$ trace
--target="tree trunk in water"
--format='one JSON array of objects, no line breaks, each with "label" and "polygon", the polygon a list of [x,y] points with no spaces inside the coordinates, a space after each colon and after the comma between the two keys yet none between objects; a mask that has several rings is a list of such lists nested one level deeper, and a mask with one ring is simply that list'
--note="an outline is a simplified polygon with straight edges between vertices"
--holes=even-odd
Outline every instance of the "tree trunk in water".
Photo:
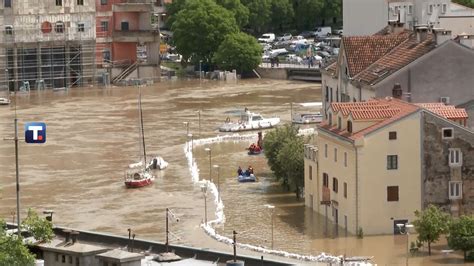
[{"label": "tree trunk in water", "polygon": [[299,200],[300,198],[300,188],[298,185],[296,188],[296,199]]},{"label": "tree trunk in water", "polygon": [[429,240],[428,243],[429,256],[431,256],[431,243]]},{"label": "tree trunk in water", "polygon": [[467,251],[463,251],[464,255],[464,261],[466,261],[467,257]]}]

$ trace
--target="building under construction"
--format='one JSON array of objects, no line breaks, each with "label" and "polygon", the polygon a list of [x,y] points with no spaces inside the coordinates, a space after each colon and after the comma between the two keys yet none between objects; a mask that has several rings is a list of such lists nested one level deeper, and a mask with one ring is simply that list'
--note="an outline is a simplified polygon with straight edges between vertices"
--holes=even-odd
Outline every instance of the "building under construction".
[{"label": "building under construction", "polygon": [[[117,82],[128,78],[153,79],[159,78],[159,32],[153,28],[150,17],[154,15],[158,4],[149,0],[50,0],[46,1],[28,0],[0,0],[0,22],[3,32],[0,36],[0,85],[3,89],[20,90],[51,88],[66,88],[95,83],[102,78]],[[147,46],[147,60],[137,57],[137,45]]]}]

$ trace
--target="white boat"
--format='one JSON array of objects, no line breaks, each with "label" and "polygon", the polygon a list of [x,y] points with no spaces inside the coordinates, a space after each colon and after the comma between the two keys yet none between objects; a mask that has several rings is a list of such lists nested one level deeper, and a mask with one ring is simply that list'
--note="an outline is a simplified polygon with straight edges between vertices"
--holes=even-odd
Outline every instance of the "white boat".
[{"label": "white boat", "polygon": [[293,114],[293,105],[291,108],[292,123],[301,124],[321,123],[323,119],[323,116],[320,111],[322,107],[322,102],[307,102],[305,103],[299,103],[298,105],[302,107],[309,107],[317,109],[319,111],[313,112],[305,112],[297,113]]},{"label": "white boat", "polygon": [[263,118],[260,114],[251,112],[246,109],[240,116],[238,122],[232,122],[228,116],[226,121],[223,125],[219,127],[219,131],[224,132],[234,132],[252,130],[258,130],[267,128],[271,128],[280,123],[280,118],[276,117],[272,118]]},{"label": "white boat", "polygon": [[0,98],[0,105],[8,105],[12,102],[8,99],[6,98]]},{"label": "white boat", "polygon": [[319,112],[315,113],[307,113],[295,114],[292,119],[292,122],[298,124],[306,124],[317,123],[321,123],[323,119],[323,115]]}]

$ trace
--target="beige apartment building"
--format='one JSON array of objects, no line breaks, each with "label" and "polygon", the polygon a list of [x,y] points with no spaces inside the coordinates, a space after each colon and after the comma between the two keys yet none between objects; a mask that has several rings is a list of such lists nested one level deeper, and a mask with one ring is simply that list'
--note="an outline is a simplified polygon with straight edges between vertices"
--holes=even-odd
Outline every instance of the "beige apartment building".
[{"label": "beige apartment building", "polygon": [[[465,110],[439,104],[429,105],[420,105],[412,104],[393,98],[383,99],[352,103],[332,103],[328,111],[328,119],[319,126],[315,146],[305,146],[305,205],[327,217],[334,223],[344,228],[351,233],[356,233],[361,228],[365,234],[391,234],[397,231],[396,224],[410,222],[415,218],[414,211],[423,209],[427,200],[431,202],[442,196],[424,197],[422,193],[427,186],[423,176],[425,172],[424,140],[422,134],[426,116],[436,116],[455,128],[461,127],[460,122],[468,119]],[[439,187],[446,188],[441,194],[448,194],[449,166],[446,177],[441,178]],[[440,205],[447,203],[444,199],[440,199]]]}]

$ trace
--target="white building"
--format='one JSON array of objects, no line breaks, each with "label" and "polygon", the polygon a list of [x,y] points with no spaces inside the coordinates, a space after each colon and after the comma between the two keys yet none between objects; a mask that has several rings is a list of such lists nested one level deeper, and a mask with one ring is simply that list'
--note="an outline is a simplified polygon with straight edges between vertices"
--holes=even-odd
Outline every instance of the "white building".
[{"label": "white building", "polygon": [[345,36],[353,36],[372,35],[387,25],[387,16],[388,4],[386,0],[343,0],[343,32]]}]

